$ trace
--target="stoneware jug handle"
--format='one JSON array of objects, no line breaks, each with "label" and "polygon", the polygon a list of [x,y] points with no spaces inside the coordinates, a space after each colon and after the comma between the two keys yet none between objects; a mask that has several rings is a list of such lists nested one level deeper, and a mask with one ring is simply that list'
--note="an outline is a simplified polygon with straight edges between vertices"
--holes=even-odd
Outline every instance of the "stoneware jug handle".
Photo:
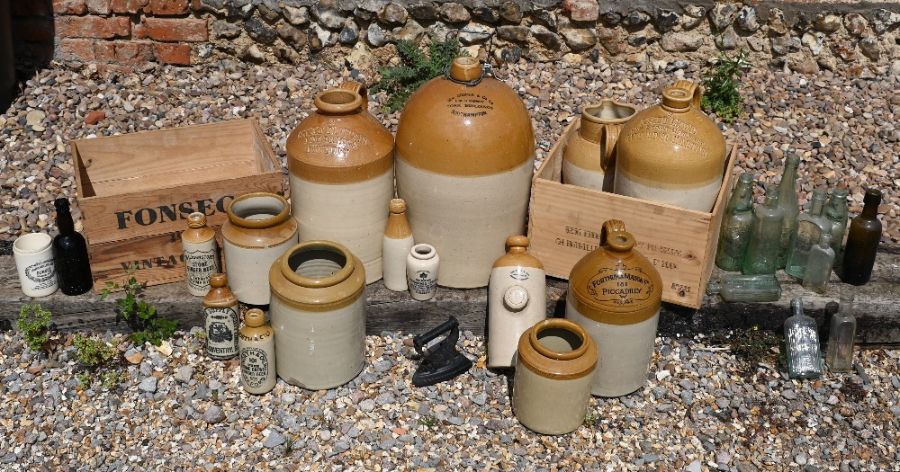
[{"label": "stoneware jug handle", "polygon": [[619,232],[626,232],[625,225],[623,221],[615,219],[611,219],[604,222],[602,226],[600,238],[600,246],[607,246],[607,241],[611,234]]},{"label": "stoneware jug handle", "polygon": [[621,130],[621,126],[614,124],[604,124],[601,129],[600,136],[600,163],[602,170],[607,171],[610,167],[610,165],[614,157],[615,146]]},{"label": "stoneware jug handle", "polygon": [[702,97],[704,91],[702,86],[690,80],[683,79],[675,82],[672,88],[684,90],[692,97],[691,102],[692,106],[696,109],[700,108]]},{"label": "stoneware jug handle", "polygon": [[367,88],[361,83],[353,80],[349,80],[342,83],[339,87],[340,89],[349,91],[358,95],[362,98],[362,104],[361,108],[364,110],[368,110],[368,99]]}]

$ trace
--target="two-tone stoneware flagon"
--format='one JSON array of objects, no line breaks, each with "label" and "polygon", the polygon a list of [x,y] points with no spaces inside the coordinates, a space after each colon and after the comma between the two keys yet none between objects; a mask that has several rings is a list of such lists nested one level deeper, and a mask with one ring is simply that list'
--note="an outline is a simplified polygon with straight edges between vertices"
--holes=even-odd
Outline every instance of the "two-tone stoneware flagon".
[{"label": "two-tone stoneware flagon", "polygon": [[264,312],[257,308],[251,308],[244,314],[244,324],[239,333],[240,362],[241,372],[241,383],[244,390],[252,394],[263,394],[272,390],[276,382],[276,363],[274,341],[274,330],[267,324]]},{"label": "two-tone stoneware flagon", "polygon": [[220,271],[220,264],[215,230],[207,226],[206,215],[200,212],[193,212],[187,218],[188,228],[181,235],[188,291],[195,296],[205,296],[210,289],[209,279],[212,274]]},{"label": "two-tone stoneware flagon", "polygon": [[414,244],[414,240],[406,213],[407,209],[405,201],[399,198],[390,200],[388,221],[384,231],[383,242],[383,281],[386,288],[395,291],[406,291],[408,287],[406,271],[407,263],[407,257]]},{"label": "two-tone stoneware flagon", "polygon": [[604,99],[598,103],[588,105],[583,108],[577,132],[571,134],[565,145],[563,154],[562,173],[563,183],[604,191],[612,191],[614,172],[615,145],[623,125],[637,113],[637,109],[631,105],[608,99]]},{"label": "two-tone stoneware flagon", "polygon": [[227,276],[223,273],[214,273],[209,278],[210,289],[203,300],[204,321],[205,325],[208,357],[220,360],[230,359],[238,354],[238,340],[237,333],[240,326],[239,307],[238,300],[228,286]]}]

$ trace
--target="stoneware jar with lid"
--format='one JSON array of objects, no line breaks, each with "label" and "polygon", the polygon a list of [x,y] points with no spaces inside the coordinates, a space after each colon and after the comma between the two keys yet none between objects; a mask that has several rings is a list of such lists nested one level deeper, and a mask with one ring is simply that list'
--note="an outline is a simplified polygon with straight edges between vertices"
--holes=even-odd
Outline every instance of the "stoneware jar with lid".
[{"label": "stoneware jar with lid", "polygon": [[612,191],[614,173],[613,169],[615,144],[623,125],[636,114],[637,110],[634,106],[605,98],[601,102],[588,105],[583,108],[577,132],[571,134],[566,143],[563,154],[562,173],[563,183],[570,184],[602,191]]},{"label": "stoneware jar with lid", "polygon": [[195,296],[205,296],[210,289],[209,279],[212,274],[220,271],[218,249],[215,238],[215,230],[207,226],[206,214],[199,212],[193,212],[188,217],[188,228],[181,233],[188,291]]},{"label": "stoneware jar with lid", "polygon": [[447,73],[426,83],[412,95],[401,116],[396,139],[396,166],[398,193],[406,202],[414,239],[432,244],[442,258],[438,280],[441,285],[456,288],[473,288],[488,285],[491,263],[504,253],[504,242],[507,235],[524,233],[528,199],[534,167],[535,145],[530,117],[520,97],[510,87],[486,73],[483,65],[473,58],[462,57],[454,60]]},{"label": "stoneware jar with lid", "polygon": [[333,388],[349,382],[363,369],[365,358],[365,269],[362,262],[343,245],[329,241],[307,241],[292,247],[272,265],[269,274],[272,296],[270,307],[271,322],[275,332],[275,347],[278,376],[290,384],[313,390]]},{"label": "stoneware jar with lid", "polygon": [[625,124],[616,143],[615,193],[647,200],[666,203],[683,208],[705,212],[710,212],[719,192],[725,171],[726,144],[722,133],[714,122],[699,109],[703,89],[691,81],[681,80],[664,89],[662,103],[641,111]]},{"label": "stoneware jar with lid", "polygon": [[602,227],[600,246],[577,262],[570,273],[566,303],[566,317],[585,328],[597,344],[602,361],[595,374],[592,392],[596,396],[613,397],[628,394],[640,388],[645,382],[650,359],[654,348],[661,302],[662,282],[659,274],[650,261],[634,249],[635,241],[632,235],[626,231],[623,222],[609,219]]},{"label": "stoneware jar with lid", "polygon": [[240,302],[252,305],[265,305],[269,303],[268,273],[272,263],[293,245],[297,243],[297,223],[290,215],[290,205],[284,197],[273,193],[258,192],[241,195],[232,200],[227,210],[228,219],[222,227],[225,265],[231,289]]},{"label": "stoneware jar with lid", "polygon": [[251,308],[244,314],[244,325],[240,330],[240,337],[239,341],[240,351],[241,382],[245,391],[252,394],[263,394],[272,390],[276,383],[276,365],[274,343],[274,331],[266,322],[264,311],[257,308]]},{"label": "stoneware jar with lid", "polygon": [[590,335],[580,326],[568,320],[557,318],[542,320],[524,332],[519,339],[513,389],[513,410],[518,420],[529,429],[542,434],[556,435],[572,432],[582,424],[588,410],[594,371],[598,363],[598,350]]},{"label": "stoneware jar with lid", "polygon": [[382,278],[382,236],[387,220],[384,209],[394,195],[393,156],[394,143],[392,134],[368,112],[366,89],[359,83],[351,81],[324,91],[315,98],[316,111],[300,123],[287,138],[287,146],[293,214],[299,224],[299,237],[301,241],[314,240],[331,240],[343,244],[364,262],[368,284]]}]

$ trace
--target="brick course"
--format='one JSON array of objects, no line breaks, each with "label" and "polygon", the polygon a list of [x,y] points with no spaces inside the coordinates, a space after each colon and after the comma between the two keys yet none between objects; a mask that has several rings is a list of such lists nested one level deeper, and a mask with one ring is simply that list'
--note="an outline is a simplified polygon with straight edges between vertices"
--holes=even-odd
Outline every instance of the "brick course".
[{"label": "brick course", "polygon": [[166,42],[200,42],[208,40],[207,20],[203,19],[185,18],[171,19],[173,18],[163,18],[145,17],[141,23],[135,26],[133,33],[135,38],[141,39],[146,38]]},{"label": "brick course", "polygon": [[64,16],[57,17],[55,23],[56,35],[61,38],[98,38],[109,39],[117,37],[128,37],[131,31],[131,20],[127,17],[108,17],[110,18],[95,16]]}]

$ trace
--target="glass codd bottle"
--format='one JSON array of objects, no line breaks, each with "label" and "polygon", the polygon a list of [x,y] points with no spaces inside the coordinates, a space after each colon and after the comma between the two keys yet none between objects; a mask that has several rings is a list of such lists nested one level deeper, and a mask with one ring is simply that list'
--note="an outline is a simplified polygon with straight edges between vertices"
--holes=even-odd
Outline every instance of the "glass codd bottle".
[{"label": "glass codd bottle", "polygon": [[737,274],[728,274],[716,282],[710,282],[707,288],[708,294],[719,294],[722,299],[727,302],[771,302],[779,300],[781,296],[781,287],[774,274],[745,275]]},{"label": "glass codd bottle", "polygon": [[786,362],[789,377],[797,379],[810,379],[819,377],[822,372],[822,360],[816,323],[814,319],[804,314],[803,310],[802,299],[798,297],[790,301],[793,315],[785,320],[784,329]]},{"label": "glass codd bottle", "polygon": [[862,285],[868,282],[871,276],[877,249],[881,237],[882,227],[877,215],[882,195],[878,189],[867,189],[864,199],[864,208],[861,214],[851,221],[841,269],[841,280],[846,283],[854,285]]},{"label": "glass codd bottle", "polygon": [[740,177],[734,189],[728,204],[722,223],[718,244],[716,259],[716,265],[723,270],[732,271],[737,271],[741,270],[741,264],[748,245],[753,222],[752,201],[752,191],[753,175],[744,172]]},{"label": "glass codd bottle", "polygon": [[843,253],[843,246],[849,220],[848,199],[848,189],[834,189],[831,193],[823,215],[831,222],[831,246],[835,254],[833,266],[836,270],[840,265]]},{"label": "glass codd bottle", "polygon": [[831,246],[831,234],[827,232],[823,232],[819,242],[809,251],[806,268],[802,282],[803,287],[818,293],[824,293],[831,274],[834,258],[834,252]]},{"label": "glass codd bottle", "polygon": [[778,196],[771,187],[766,195],[766,201],[764,205],[757,205],[754,211],[754,220],[748,245],[742,264],[742,273],[747,274],[774,274],[777,269],[777,259],[780,246],[780,238],[784,215],[783,211],[778,206]]},{"label": "glass codd bottle", "polygon": [[783,224],[780,237],[780,248],[777,263],[777,268],[780,269],[785,267],[787,256],[792,235],[796,230],[800,211],[797,187],[797,170],[800,162],[800,158],[795,152],[789,152],[785,159],[783,171],[778,189],[778,205],[784,215]]},{"label": "glass codd bottle", "polygon": [[854,313],[854,294],[847,292],[841,293],[839,311],[833,315],[831,320],[826,355],[826,362],[831,372],[849,372],[852,368],[856,328],[856,319]]},{"label": "glass codd bottle", "polygon": [[785,272],[797,278],[803,280],[810,250],[821,239],[822,233],[831,231],[831,224],[823,214],[826,195],[824,188],[814,190],[809,211],[802,214],[798,217],[796,232],[792,237],[785,267]]}]

